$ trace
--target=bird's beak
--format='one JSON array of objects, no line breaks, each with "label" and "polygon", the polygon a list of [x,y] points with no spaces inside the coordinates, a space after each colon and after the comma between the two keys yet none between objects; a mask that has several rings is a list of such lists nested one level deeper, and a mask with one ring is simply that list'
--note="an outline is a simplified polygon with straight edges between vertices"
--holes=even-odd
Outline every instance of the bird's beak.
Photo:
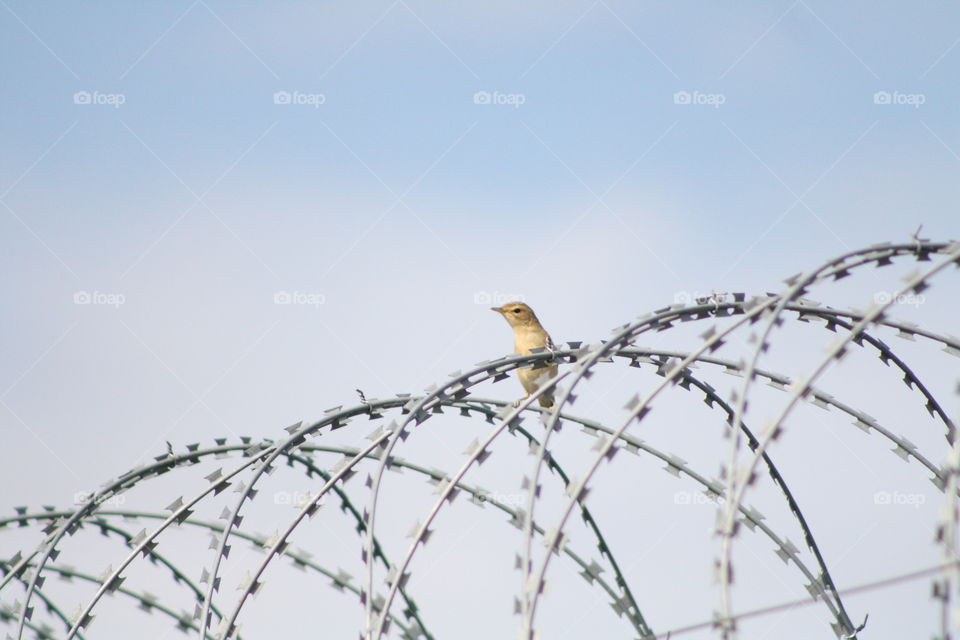
[{"label": "bird's beak", "polygon": [[502,314],[502,310],[501,308],[491,307],[490,310],[497,312]]}]

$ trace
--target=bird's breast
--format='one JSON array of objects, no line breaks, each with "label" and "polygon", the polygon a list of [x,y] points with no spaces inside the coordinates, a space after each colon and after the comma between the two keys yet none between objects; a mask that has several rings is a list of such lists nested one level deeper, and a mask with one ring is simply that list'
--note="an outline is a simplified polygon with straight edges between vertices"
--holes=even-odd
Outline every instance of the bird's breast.
[{"label": "bird's breast", "polygon": [[529,354],[532,349],[545,347],[547,343],[547,333],[541,329],[518,329],[515,333],[515,351],[519,354]]}]

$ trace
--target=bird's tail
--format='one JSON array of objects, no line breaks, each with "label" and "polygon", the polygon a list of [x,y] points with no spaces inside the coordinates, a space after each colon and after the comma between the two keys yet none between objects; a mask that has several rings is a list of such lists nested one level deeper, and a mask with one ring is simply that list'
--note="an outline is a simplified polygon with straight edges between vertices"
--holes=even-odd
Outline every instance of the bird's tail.
[{"label": "bird's tail", "polygon": [[538,397],[538,401],[541,407],[548,408],[552,408],[554,404],[554,399],[552,394],[543,394]]}]

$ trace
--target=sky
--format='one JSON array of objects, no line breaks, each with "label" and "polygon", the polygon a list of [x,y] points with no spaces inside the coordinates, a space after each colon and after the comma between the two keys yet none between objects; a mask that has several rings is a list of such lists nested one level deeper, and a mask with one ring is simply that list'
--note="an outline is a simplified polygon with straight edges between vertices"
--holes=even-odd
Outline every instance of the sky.
[{"label": "sky", "polygon": [[[349,3],[166,2],[83,3],[0,0],[0,319],[0,420],[8,454],[0,473],[0,507],[70,503],[74,495],[176,446],[235,435],[278,438],[283,427],[357,401],[357,388],[371,398],[418,392],[450,372],[511,351],[509,328],[486,308],[518,297],[531,304],[556,340],[598,341],[635,316],[712,291],[779,292],[784,279],[846,251],[919,234],[937,241],[958,238],[960,9],[950,2],[614,2],[448,4],[407,0]],[[808,488],[826,536],[859,550],[844,584],[855,584],[938,562],[929,522],[872,511],[862,529],[838,524],[850,505],[817,501],[829,487],[852,481],[839,470],[830,482],[809,478],[808,450],[800,439],[782,454]],[[704,582],[696,614],[672,601],[656,603],[660,631],[708,617],[716,595],[706,578],[715,539],[669,534],[661,550],[704,549],[704,559],[684,564],[684,577]],[[921,472],[887,471],[896,461],[880,449],[862,488],[929,496],[922,513],[936,511]],[[923,305],[897,305],[902,316],[955,336],[957,303],[942,292]],[[859,306],[899,282],[883,273],[822,292],[837,307]],[[829,381],[867,406],[879,401],[904,430],[917,426],[899,403],[838,375]],[[949,395],[957,375],[950,358],[907,344],[920,367]],[[820,343],[785,338],[781,370],[800,369]],[[924,582],[906,601],[909,621],[935,622]],[[924,551],[891,566],[875,560],[906,534]],[[910,434],[937,463],[946,455],[929,431]],[[706,443],[668,442],[716,468]],[[423,453],[433,466],[454,466],[444,447]],[[870,637],[903,637],[880,619]],[[619,376],[613,384],[625,399],[636,382]],[[518,390],[503,383],[487,391],[506,400]],[[599,400],[590,407],[600,415],[615,411]],[[686,418],[691,410],[678,401],[673,418]],[[664,518],[680,518],[667,503]]]}]

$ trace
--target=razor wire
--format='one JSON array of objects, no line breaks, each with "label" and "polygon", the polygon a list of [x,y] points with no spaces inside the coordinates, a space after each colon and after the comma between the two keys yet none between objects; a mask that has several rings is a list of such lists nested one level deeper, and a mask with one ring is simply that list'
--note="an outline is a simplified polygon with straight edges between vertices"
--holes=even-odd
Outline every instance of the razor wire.
[{"label": "razor wire", "polygon": [[[666,463],[664,470],[698,483],[708,497],[725,499],[718,511],[719,556],[716,562],[721,604],[711,623],[722,637],[734,638],[737,618],[729,594],[733,580],[731,552],[742,523],[772,540],[777,556],[798,569],[812,598],[828,608],[836,635],[855,639],[862,626],[853,623],[808,521],[768,450],[784,430],[784,421],[802,401],[845,414],[864,432],[875,431],[895,446],[891,451],[904,460],[916,459],[947,498],[937,531],[947,568],[934,582],[934,597],[942,603],[942,632],[946,638],[952,589],[960,585],[956,532],[959,456],[954,423],[932,389],[897,351],[870,331],[874,328],[892,329],[903,339],[937,344],[949,355],[960,356],[960,339],[885,316],[899,294],[926,291],[930,280],[952,264],[960,265],[960,245],[920,242],[878,245],[836,257],[806,274],[789,278],[785,292],[751,297],[741,294],[661,308],[617,329],[609,339],[481,362],[416,396],[403,393],[387,400],[365,399],[357,406],[331,408],[317,423],[291,425],[283,439],[230,443],[220,438],[212,448],[189,444],[185,453],[167,453],[108,482],[75,509],[25,511],[0,520],[0,526],[43,526],[41,544],[1,561],[0,597],[19,584],[25,589],[24,602],[0,606],[0,622],[14,623],[18,640],[26,629],[43,638],[59,638],[50,626],[33,622],[35,596],[65,628],[65,639],[82,638],[103,596],[117,592],[144,610],[161,612],[183,631],[207,640],[241,640],[237,618],[261,588],[268,565],[282,556],[331,580],[330,587],[355,595],[363,611],[361,635],[369,640],[390,634],[394,625],[403,638],[432,638],[413,590],[414,558],[440,524],[437,517],[463,492],[479,507],[489,504],[509,516],[508,523],[520,530],[521,550],[514,564],[522,576],[514,603],[522,638],[534,638],[537,611],[552,558],[564,556],[588,583],[605,593],[618,617],[625,614],[632,630],[645,640],[661,636],[650,627],[587,499],[601,465],[622,450]],[[831,365],[846,356],[851,345],[873,348],[882,364],[892,366],[929,415],[943,425],[950,452],[942,468],[905,437],[896,435],[878,419],[813,384]],[[720,424],[731,445],[719,479],[710,477],[675,454],[663,452],[626,431],[647,418],[657,397],[674,387],[701,393],[707,406],[721,412]],[[364,576],[353,586],[353,576],[311,561],[308,552],[290,549],[290,536],[307,520],[315,517],[327,495],[335,495],[359,534]],[[376,530],[386,472],[407,469],[433,483],[437,497],[410,529],[410,542],[398,563],[389,560]],[[661,380],[642,397],[635,393],[626,404],[627,419],[617,427],[569,411],[597,365],[617,363],[639,368],[649,365]],[[925,271],[915,271],[891,299],[862,310],[838,310],[805,298],[811,288],[848,277],[866,266],[884,267],[909,258],[933,264]],[[494,427],[469,444],[455,471],[435,469],[399,458],[419,426],[448,407],[467,420],[480,416]],[[268,537],[243,530],[246,508],[255,501],[264,478],[273,474],[282,461],[324,481],[286,525]],[[143,483],[206,459],[240,454],[247,459],[225,474],[222,466],[205,477],[209,484],[190,497],[183,493],[162,512],[107,509],[104,504]],[[838,337],[808,375],[794,378],[760,366],[774,333],[790,319],[806,324],[815,319]],[[467,475],[501,449],[504,433],[523,440],[535,463],[522,480],[523,507],[513,508],[492,498],[482,485],[466,482]],[[65,541],[90,526],[119,539],[130,552],[100,576],[56,563]],[[781,494],[816,565],[809,566],[786,534],[774,532],[758,509],[743,504],[761,462]],[[156,549],[162,535],[173,528],[204,529],[213,536],[212,559],[203,569],[198,582]],[[178,612],[159,597],[124,586],[125,573],[141,557],[167,568],[169,575],[192,594],[195,610]],[[472,396],[474,386],[502,381],[520,367],[544,368],[555,363],[571,365],[518,404]],[[228,610],[215,602],[231,547],[239,541],[247,541],[264,554],[239,587],[240,594]],[[576,475],[552,455],[551,445],[564,424],[577,424],[593,439],[586,468]],[[635,345],[644,333],[668,334],[674,327],[704,321],[729,323],[700,333],[701,345],[693,350],[652,349]],[[45,573],[97,585],[94,595],[69,619],[44,588]],[[746,424],[748,401],[758,378],[787,396],[778,415],[755,434]],[[396,410],[402,414],[366,436],[369,443],[361,447],[316,445],[307,439],[347,427],[353,419],[384,420]],[[537,517],[544,470],[556,475],[565,492],[564,506],[553,523]],[[599,549],[600,563],[570,546],[565,527],[576,509]],[[693,367],[701,364],[744,380],[729,403]],[[750,358],[734,361],[715,354],[742,329],[758,325],[764,330],[751,336]],[[232,486],[237,497],[215,523],[192,517],[198,506]],[[344,488],[350,478],[369,466],[366,504],[360,509]],[[111,518],[138,519],[158,523],[135,534],[111,522]],[[544,426],[539,439],[521,424],[531,414]],[[340,456],[329,471],[315,464],[314,455]],[[552,393],[556,402],[551,410],[533,406],[541,394]],[[536,563],[532,542],[541,538],[546,549]],[[397,596],[404,600],[403,616],[392,613]],[[740,463],[744,440],[750,452],[746,464]],[[376,565],[387,573],[377,580]],[[612,582],[600,575],[610,568]]]}]

